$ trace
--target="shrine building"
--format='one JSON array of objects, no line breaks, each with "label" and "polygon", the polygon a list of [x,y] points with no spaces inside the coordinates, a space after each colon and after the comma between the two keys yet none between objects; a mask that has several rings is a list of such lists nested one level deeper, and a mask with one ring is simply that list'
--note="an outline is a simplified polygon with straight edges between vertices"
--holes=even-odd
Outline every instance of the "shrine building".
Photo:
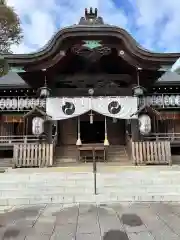
[{"label": "shrine building", "polygon": [[170,71],[171,67],[180,57],[180,53],[153,53],[141,47],[126,30],[116,26],[109,25],[98,13],[97,9],[85,9],[84,16],[80,18],[79,23],[59,30],[45,46],[36,53],[26,54],[9,54],[1,55],[0,62],[1,68],[4,73],[0,78],[0,165],[17,167],[48,166],[60,166],[64,163],[85,163],[90,162],[94,159],[98,162],[110,162],[122,165],[143,164],[173,164],[172,157],[174,153],[179,154],[178,150],[180,146],[180,77],[176,72]]}]

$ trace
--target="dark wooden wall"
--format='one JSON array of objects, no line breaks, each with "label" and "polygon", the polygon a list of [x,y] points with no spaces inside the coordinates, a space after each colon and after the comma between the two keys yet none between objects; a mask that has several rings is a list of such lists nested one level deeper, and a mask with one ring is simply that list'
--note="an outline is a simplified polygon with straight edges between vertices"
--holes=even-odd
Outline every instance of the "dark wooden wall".
[{"label": "dark wooden wall", "polygon": [[[52,95],[55,97],[62,97],[62,96],[66,97],[85,96],[89,96],[88,92],[88,88],[57,88],[52,90]],[[123,88],[123,87],[121,88],[111,88],[107,89],[103,88],[94,89],[94,96],[132,96],[132,91],[131,87],[127,88]]]},{"label": "dark wooden wall", "polygon": [[110,118],[108,118],[107,123],[107,128],[108,138],[110,145],[124,145],[125,143],[125,120],[119,120],[115,123],[112,122],[114,121]]},{"label": "dark wooden wall", "polygon": [[[63,120],[58,122],[58,130],[59,128],[58,135],[58,141],[59,145],[72,145],[76,144],[77,138],[77,118],[70,118],[72,119]],[[107,125],[108,139],[110,144],[115,145],[124,145],[125,143],[125,120],[118,120],[118,122],[114,124],[112,118],[107,118]],[[97,121],[103,121],[103,125],[104,123],[104,116],[100,115],[98,115],[93,118]],[[80,118],[85,121],[89,121],[89,117],[88,115],[84,115]]]},{"label": "dark wooden wall", "polygon": [[76,144],[77,138],[77,118],[71,118],[66,120],[58,121],[58,144],[61,145],[72,145]]}]

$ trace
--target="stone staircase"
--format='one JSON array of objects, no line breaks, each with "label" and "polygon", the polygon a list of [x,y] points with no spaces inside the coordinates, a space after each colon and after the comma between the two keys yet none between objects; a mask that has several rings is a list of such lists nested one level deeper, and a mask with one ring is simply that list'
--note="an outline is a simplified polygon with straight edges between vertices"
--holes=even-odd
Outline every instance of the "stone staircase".
[{"label": "stone staircase", "polygon": [[180,165],[180,155],[173,155],[171,156],[172,160],[172,164],[176,165]]},{"label": "stone staircase", "polygon": [[55,165],[57,166],[63,163],[75,163],[77,160],[77,154],[78,154],[77,150],[77,146],[75,145],[68,145],[64,146],[58,146],[56,147],[55,158]]},{"label": "stone staircase", "polygon": [[97,195],[94,195],[94,180],[92,171],[87,172],[73,171],[69,172],[64,169],[64,171],[59,172],[49,169],[42,169],[38,170],[34,169],[9,169],[9,172],[0,174],[0,205],[13,205],[30,204],[53,203],[67,203],[71,204],[78,203],[98,203],[136,201],[180,201],[180,167],[177,166],[173,167],[166,166],[152,167],[121,167],[116,166],[114,172],[108,172],[99,171],[97,174]]},{"label": "stone staircase", "polygon": [[12,167],[12,158],[0,158],[0,168],[5,168]]},{"label": "stone staircase", "polygon": [[128,157],[126,150],[126,147],[123,145],[110,145],[107,150],[107,161],[110,162],[118,162],[120,164],[130,165],[131,163],[131,162]]},{"label": "stone staircase", "polygon": [[[55,158],[55,166],[59,166],[63,163],[73,163],[77,162],[77,158],[78,154],[77,147],[76,145],[65,145],[67,146],[62,146],[56,147]],[[130,165],[132,164],[128,157],[125,146],[123,145],[110,145],[107,150],[107,161],[109,162],[113,162],[118,163],[124,165]]]}]

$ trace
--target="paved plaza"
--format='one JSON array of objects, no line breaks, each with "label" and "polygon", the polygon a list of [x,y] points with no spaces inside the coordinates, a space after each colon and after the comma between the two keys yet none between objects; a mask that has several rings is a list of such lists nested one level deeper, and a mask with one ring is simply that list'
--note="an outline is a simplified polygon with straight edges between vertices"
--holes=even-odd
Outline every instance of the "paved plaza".
[{"label": "paved plaza", "polygon": [[10,240],[42,240],[90,240],[88,239],[97,240],[142,240],[150,240],[154,239],[161,240],[173,240],[180,239],[180,204],[174,203],[117,203],[119,204],[84,205],[86,204],[68,205],[53,204],[45,205],[37,205],[14,207],[1,207],[0,220],[0,239]]}]

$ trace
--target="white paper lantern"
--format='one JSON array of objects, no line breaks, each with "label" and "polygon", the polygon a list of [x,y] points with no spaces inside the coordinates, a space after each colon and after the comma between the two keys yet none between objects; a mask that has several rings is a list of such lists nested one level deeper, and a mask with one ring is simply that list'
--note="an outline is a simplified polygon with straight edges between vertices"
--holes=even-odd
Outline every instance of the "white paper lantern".
[{"label": "white paper lantern", "polygon": [[140,116],[139,119],[139,129],[141,134],[144,135],[148,135],[151,131],[151,118],[146,114],[144,114]]},{"label": "white paper lantern", "polygon": [[19,109],[23,109],[24,107],[24,99],[23,98],[19,98],[18,101],[18,107]]},{"label": "white paper lantern", "polygon": [[32,133],[35,135],[39,135],[43,133],[44,131],[44,120],[40,117],[34,117],[32,121]]},{"label": "white paper lantern", "polygon": [[1,110],[5,109],[6,104],[5,99],[1,98],[0,101],[0,109],[3,109]]},{"label": "white paper lantern", "polygon": [[163,104],[163,99],[161,95],[160,96],[156,96],[156,105],[158,106],[162,106]]},{"label": "white paper lantern", "polygon": [[7,98],[6,101],[6,109],[11,109],[12,107],[12,100],[9,98]]},{"label": "white paper lantern", "polygon": [[157,96],[152,96],[151,100],[152,106],[154,106],[158,105],[157,102]]},{"label": "white paper lantern", "polygon": [[177,95],[175,98],[175,104],[178,106],[180,106],[180,95]]},{"label": "white paper lantern", "polygon": [[165,106],[169,106],[170,104],[169,98],[171,98],[167,95],[165,95],[164,98],[164,104]]},{"label": "white paper lantern", "polygon": [[175,102],[176,96],[175,95],[171,95],[169,98],[169,102],[171,106],[175,106]]},{"label": "white paper lantern", "polygon": [[18,105],[18,102],[16,98],[13,98],[12,101],[12,109],[15,109],[13,110],[17,109]]}]

